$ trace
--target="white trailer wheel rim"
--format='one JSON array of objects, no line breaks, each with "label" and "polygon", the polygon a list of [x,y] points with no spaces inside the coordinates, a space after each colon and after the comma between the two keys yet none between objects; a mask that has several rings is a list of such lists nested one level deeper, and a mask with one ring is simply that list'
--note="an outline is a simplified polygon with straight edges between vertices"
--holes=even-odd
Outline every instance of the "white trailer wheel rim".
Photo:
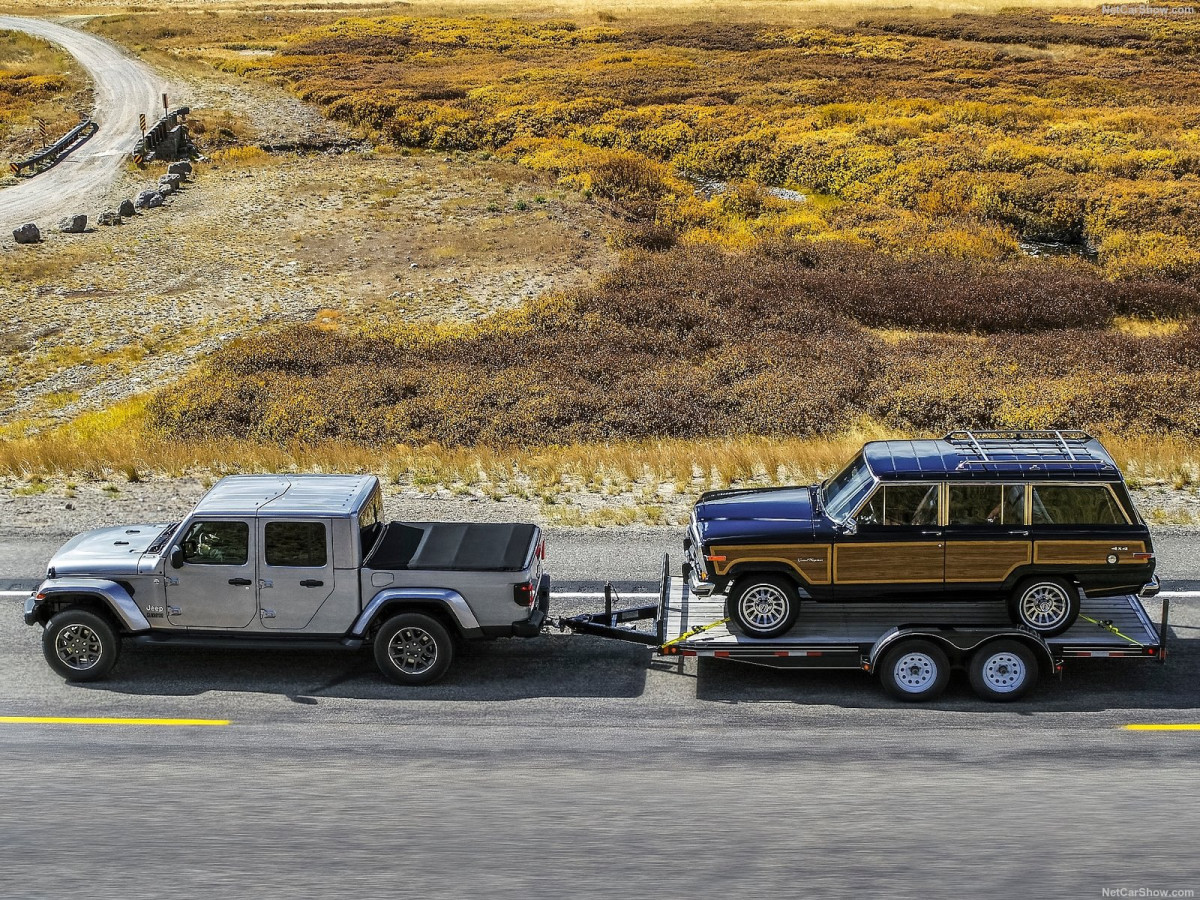
[{"label": "white trailer wheel rim", "polygon": [[788,612],[788,600],[783,591],[775,585],[765,583],[752,586],[742,593],[739,603],[739,611],[743,621],[757,630],[769,630],[783,624]]},{"label": "white trailer wheel rim", "polygon": [[1010,693],[1017,690],[1024,685],[1028,674],[1024,661],[1016,654],[1006,651],[991,654],[984,660],[981,670],[982,680],[987,687],[997,693]]},{"label": "white trailer wheel rim", "polygon": [[1022,594],[1019,608],[1022,620],[1035,629],[1044,630],[1056,627],[1064,621],[1069,611],[1069,598],[1065,590],[1059,585],[1052,583],[1039,583],[1031,586]]},{"label": "white trailer wheel rim", "polygon": [[922,652],[911,652],[901,656],[897,661],[893,670],[893,679],[898,688],[909,693],[919,693],[929,688],[938,677],[938,664],[929,654]]}]

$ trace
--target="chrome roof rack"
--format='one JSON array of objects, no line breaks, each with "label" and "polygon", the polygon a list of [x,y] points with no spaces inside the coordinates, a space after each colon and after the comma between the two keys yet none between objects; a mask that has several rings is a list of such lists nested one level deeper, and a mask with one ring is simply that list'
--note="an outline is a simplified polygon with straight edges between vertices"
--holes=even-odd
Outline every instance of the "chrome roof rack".
[{"label": "chrome roof rack", "polygon": [[1102,471],[1116,468],[1102,448],[1098,454],[1089,444],[1094,438],[1082,430],[989,430],[979,431],[961,430],[948,433],[943,440],[967,455],[956,468],[965,469],[987,466],[1037,469],[1045,467],[1063,471]]}]

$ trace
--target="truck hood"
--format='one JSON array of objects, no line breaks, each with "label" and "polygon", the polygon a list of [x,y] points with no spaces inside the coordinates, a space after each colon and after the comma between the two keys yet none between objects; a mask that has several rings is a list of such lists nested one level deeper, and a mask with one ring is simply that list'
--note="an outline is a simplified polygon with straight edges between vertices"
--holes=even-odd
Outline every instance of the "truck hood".
[{"label": "truck hood", "polygon": [[806,487],[786,487],[770,489],[754,489],[742,491],[716,492],[702,497],[695,507],[695,514],[700,536],[704,541],[739,539],[759,539],[785,535],[811,535],[813,530],[813,509],[811,491]]},{"label": "truck hood", "polygon": [[110,527],[87,532],[75,536],[56,552],[48,564],[56,576],[71,575],[92,575],[109,577],[137,574],[139,562],[149,546],[170,526],[166,523]]}]

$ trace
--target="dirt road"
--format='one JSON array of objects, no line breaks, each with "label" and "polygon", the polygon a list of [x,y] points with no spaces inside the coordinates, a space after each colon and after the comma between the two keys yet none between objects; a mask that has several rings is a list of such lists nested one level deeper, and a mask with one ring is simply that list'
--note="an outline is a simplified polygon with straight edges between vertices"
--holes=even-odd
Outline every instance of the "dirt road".
[{"label": "dirt road", "polygon": [[36,222],[45,230],[55,217],[77,212],[98,213],[92,207],[102,191],[118,177],[125,157],[130,151],[138,134],[138,113],[145,113],[152,122],[160,105],[163,80],[146,65],[128,56],[111,42],[65,25],[30,17],[0,16],[0,30],[22,31],[49,40],[73,55],[93,80],[95,99],[94,119],[101,127],[97,134],[50,170],[0,191],[0,229],[7,231],[26,222]]}]

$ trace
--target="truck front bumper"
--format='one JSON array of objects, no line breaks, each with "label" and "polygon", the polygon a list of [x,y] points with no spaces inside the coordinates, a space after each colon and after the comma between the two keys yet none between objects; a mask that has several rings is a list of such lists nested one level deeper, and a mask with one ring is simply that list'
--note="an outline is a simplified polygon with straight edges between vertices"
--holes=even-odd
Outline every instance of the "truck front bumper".
[{"label": "truck front bumper", "polygon": [[543,626],[547,619],[550,606],[550,579],[548,575],[543,574],[539,582],[534,605],[528,618],[513,623],[512,628],[513,637],[534,637],[540,634]]},{"label": "truck front bumper", "polygon": [[40,620],[39,609],[41,602],[35,595],[31,595],[25,600],[24,613],[24,620],[26,625],[31,625],[39,624]]}]

